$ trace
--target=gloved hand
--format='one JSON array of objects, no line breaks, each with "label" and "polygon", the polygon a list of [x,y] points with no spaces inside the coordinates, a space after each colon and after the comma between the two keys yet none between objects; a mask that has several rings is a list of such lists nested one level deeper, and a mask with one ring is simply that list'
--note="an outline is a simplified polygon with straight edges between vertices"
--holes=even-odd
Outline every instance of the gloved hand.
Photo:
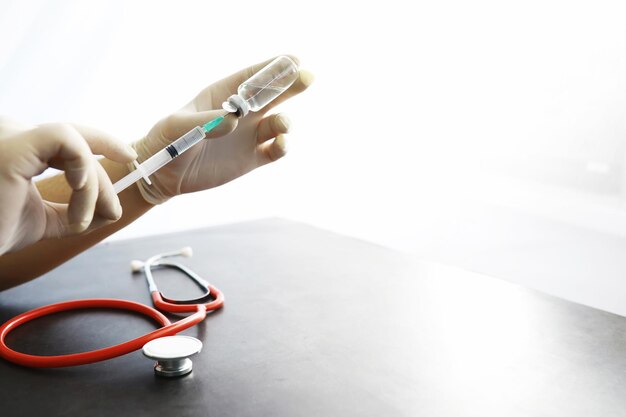
[{"label": "gloved hand", "polygon": [[[61,124],[48,124],[35,127],[22,125],[6,119],[0,119],[0,254],[16,250],[45,238],[61,237],[82,232],[110,223],[120,218],[122,211],[118,198],[105,171],[95,159],[92,153],[101,154],[117,162],[127,163],[136,158],[135,152],[127,145],[112,138],[108,135],[90,128]],[[65,177],[72,191],[68,205],[43,200],[31,178],[41,173],[49,166],[65,171]]]},{"label": "gloved hand", "polygon": [[[196,145],[150,176],[152,183],[151,187],[143,181],[136,182],[145,200],[152,204],[159,204],[176,195],[198,191],[218,186],[230,181],[256,168],[281,158],[286,152],[286,140],[285,135],[289,130],[290,121],[285,115],[277,114],[266,117],[267,112],[280,103],[304,91],[313,82],[313,76],[308,71],[300,71],[298,80],[284,93],[258,112],[249,114],[239,121],[234,115],[228,115],[222,123],[207,135],[208,139]],[[189,103],[175,113],[159,121],[144,138],[133,144],[139,156],[138,162],[142,162],[190,130],[226,113],[221,107],[223,101],[236,92],[238,86],[274,59],[247,68],[211,85],[202,91]]]}]

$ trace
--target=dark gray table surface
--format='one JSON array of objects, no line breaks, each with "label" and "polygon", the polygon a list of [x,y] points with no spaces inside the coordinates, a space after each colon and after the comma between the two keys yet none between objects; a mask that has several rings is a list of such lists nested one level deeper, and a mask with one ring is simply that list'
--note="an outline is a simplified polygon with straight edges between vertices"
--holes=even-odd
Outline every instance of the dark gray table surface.
[{"label": "dark gray table surface", "polygon": [[[626,318],[578,305],[488,277],[448,267],[420,262],[389,249],[293,222],[272,219],[99,245],[40,279],[0,293],[0,322],[35,307],[66,300],[101,297],[121,298],[151,303],[143,275],[131,275],[128,262],[191,244],[196,254],[183,262],[223,290],[227,299],[224,309],[209,316],[204,323],[183,333],[202,339],[205,348],[195,359],[191,376],[170,380],[153,376],[152,362],[137,352],[106,362],[70,368],[41,370],[20,367],[0,360],[0,416],[501,416],[626,416]],[[123,341],[154,329],[152,321],[131,313],[99,310],[62,313],[24,325],[9,336],[10,346],[32,354],[60,354],[94,349]],[[156,273],[164,292],[180,297],[195,294],[196,288],[171,272]]]}]

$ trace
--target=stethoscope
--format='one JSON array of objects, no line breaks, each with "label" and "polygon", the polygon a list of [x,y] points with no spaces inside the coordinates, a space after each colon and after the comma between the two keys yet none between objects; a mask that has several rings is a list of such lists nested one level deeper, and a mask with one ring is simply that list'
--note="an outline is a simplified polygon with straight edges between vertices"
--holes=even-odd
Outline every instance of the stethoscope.
[{"label": "stethoscope", "polygon": [[[203,345],[199,340],[186,336],[173,336],[178,333],[197,324],[205,319],[207,312],[221,308],[224,303],[224,297],[221,291],[200,277],[184,265],[164,259],[179,256],[189,257],[193,254],[191,248],[185,247],[180,250],[156,255],[144,261],[131,261],[131,268],[133,272],[143,271],[146,278],[153,303],[156,309],[146,305],[128,300],[114,299],[86,299],[62,302],[38,308],[19,315],[9,320],[0,327],[0,357],[16,364],[29,367],[50,368],[83,365],[103,361],[127,354],[142,348],[145,356],[156,360],[155,373],[161,376],[181,376],[191,372],[192,365],[188,357],[200,351]],[[109,308],[133,311],[150,317],[162,326],[157,330],[118,345],[81,353],[51,356],[38,356],[18,352],[8,347],[5,340],[10,332],[21,325],[38,318],[58,312],[93,308]],[[174,300],[166,297],[159,291],[151,271],[156,268],[170,268],[178,270],[186,275],[206,292],[201,297],[187,300]],[[158,310],[170,313],[194,313],[173,323]]]}]

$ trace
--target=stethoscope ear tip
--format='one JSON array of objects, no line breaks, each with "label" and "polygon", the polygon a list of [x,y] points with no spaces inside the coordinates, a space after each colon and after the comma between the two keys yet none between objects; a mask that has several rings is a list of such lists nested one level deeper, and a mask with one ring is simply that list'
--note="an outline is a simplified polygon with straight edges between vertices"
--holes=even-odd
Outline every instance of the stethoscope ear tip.
[{"label": "stethoscope ear tip", "polygon": [[144,262],[139,260],[132,260],[130,264],[131,270],[134,273],[141,271],[144,266]]},{"label": "stethoscope ear tip", "polygon": [[193,253],[192,248],[189,246],[185,247],[183,247],[179,252],[180,255],[184,257],[192,257]]}]

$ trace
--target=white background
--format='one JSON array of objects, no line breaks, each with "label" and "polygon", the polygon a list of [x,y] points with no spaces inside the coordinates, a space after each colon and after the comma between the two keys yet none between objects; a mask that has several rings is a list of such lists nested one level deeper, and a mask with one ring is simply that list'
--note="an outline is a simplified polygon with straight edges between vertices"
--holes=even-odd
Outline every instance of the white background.
[{"label": "white background", "polygon": [[92,125],[110,131],[129,143],[143,135],[159,119],[182,106],[206,85],[249,65],[283,53],[296,54],[317,79],[310,90],[279,108],[291,117],[290,153],[286,158],[217,189],[176,199],[154,210],[110,239],[120,239],[270,216],[293,219],[496,276],[611,311],[626,314],[625,203],[626,10],[620,1],[523,1],[340,2],[248,1],[226,2],[194,1],[158,2],[88,1],[1,1],[0,8],[0,113],[26,122],[69,121]]}]

